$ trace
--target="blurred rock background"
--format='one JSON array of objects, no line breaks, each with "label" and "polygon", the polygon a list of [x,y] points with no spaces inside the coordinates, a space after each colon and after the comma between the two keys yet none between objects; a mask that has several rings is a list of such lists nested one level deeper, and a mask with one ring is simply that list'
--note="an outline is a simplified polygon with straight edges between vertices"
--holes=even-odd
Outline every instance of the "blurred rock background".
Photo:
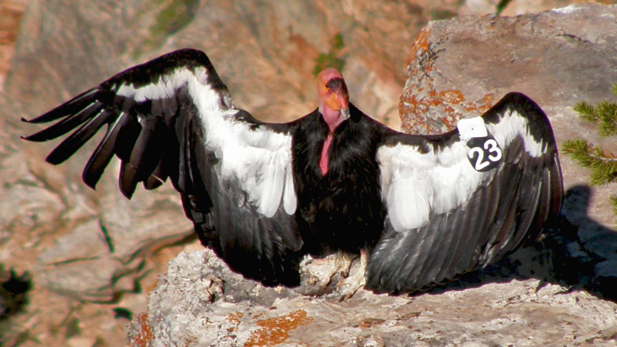
[{"label": "blurred rock background", "polygon": [[[121,70],[177,48],[190,47],[205,50],[229,88],[236,104],[264,120],[285,121],[304,115],[316,107],[313,71],[326,62],[342,64],[353,102],[367,113],[395,128],[401,126],[399,112],[403,112],[403,130],[421,132],[442,130],[463,114],[481,112],[511,89],[529,94],[548,112],[559,142],[576,135],[603,144],[591,127],[578,119],[569,109],[577,101],[610,98],[610,86],[617,81],[615,57],[616,7],[589,4],[584,11],[562,10],[546,14],[494,19],[498,1],[478,0],[456,1],[330,1],[296,2],[207,0],[91,0],[0,0],[0,153],[0,264],[25,276],[32,288],[18,313],[0,322],[0,339],[6,346],[119,346],[125,344],[124,326],[133,318],[132,343],[138,345],[147,341],[146,295],[157,286],[157,277],[181,250],[201,250],[181,209],[179,200],[169,185],[153,192],[138,191],[130,203],[118,193],[113,166],[95,193],[80,183],[81,170],[90,152],[86,149],[60,167],[52,167],[42,160],[53,145],[27,144],[18,137],[36,130],[19,122],[20,117],[33,118]],[[614,345],[614,303],[599,298],[616,281],[614,217],[606,199],[616,185],[587,188],[588,173],[562,155],[568,196],[560,226],[573,224],[579,227],[568,235],[550,239],[569,251],[565,257],[584,269],[569,267],[576,293],[561,300],[567,304],[551,311],[561,287],[556,283],[543,292],[548,296],[539,299],[533,292],[538,280],[516,281],[489,280],[484,292],[450,291],[411,299],[395,298],[378,305],[404,305],[410,310],[399,316],[429,334],[416,336],[414,341],[447,345],[481,340],[481,332],[501,334],[519,328],[515,323],[534,325],[560,315],[569,316],[529,332],[554,331],[577,344]],[[428,316],[427,321],[414,321],[414,312],[448,312],[460,300],[468,303],[456,311],[461,325],[452,332],[458,334],[489,294],[502,315],[513,305],[509,321],[490,321],[500,329],[478,323],[478,333],[469,335],[469,341],[451,340],[439,333],[449,327],[443,315]],[[359,333],[339,329],[340,345],[377,345],[388,342],[388,318],[349,314],[350,321],[359,321]],[[567,6],[574,1],[544,0],[513,0],[501,16],[513,16]],[[351,305],[360,309],[375,298],[364,292],[355,303],[327,307],[344,312]],[[272,311],[283,317],[300,310],[292,300],[279,305],[286,312]],[[546,313],[528,322],[523,318],[536,309]],[[315,318],[298,315],[296,328]],[[243,340],[227,340],[231,345],[250,344],[249,335]],[[253,345],[271,345],[280,340],[255,340]],[[450,303],[431,302],[433,297],[452,297]],[[534,345],[533,338],[504,341]],[[228,311],[220,311],[224,320],[235,324]],[[576,327],[567,332],[552,329],[564,325]],[[524,263],[541,252],[511,262]],[[196,266],[194,255],[185,266]],[[136,331],[146,334],[144,339],[135,338]],[[373,329],[370,334],[362,331],[362,326]],[[422,324],[433,320],[433,329]]]}]

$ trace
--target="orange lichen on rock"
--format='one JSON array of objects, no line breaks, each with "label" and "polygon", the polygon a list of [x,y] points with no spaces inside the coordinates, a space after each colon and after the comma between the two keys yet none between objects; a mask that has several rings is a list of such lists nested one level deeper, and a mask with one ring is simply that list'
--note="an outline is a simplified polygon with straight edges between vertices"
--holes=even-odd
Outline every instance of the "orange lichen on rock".
[{"label": "orange lichen on rock", "polygon": [[399,103],[399,113],[401,114],[403,131],[416,134],[431,134],[440,133],[451,130],[455,127],[458,120],[464,117],[480,115],[491,107],[494,102],[494,94],[487,94],[479,100],[473,101],[468,100],[460,89],[449,89],[438,92],[435,88],[437,72],[435,65],[436,52],[433,52],[430,43],[431,25],[427,25],[418,35],[412,47],[408,68],[408,79]]},{"label": "orange lichen on rock", "polygon": [[137,329],[131,329],[136,332],[137,330],[138,334],[131,335],[130,341],[130,346],[140,347],[144,347],[151,346],[153,341],[153,337],[152,330],[150,326],[148,321],[148,317],[146,313],[143,313],[138,315],[135,321],[139,328]]},{"label": "orange lichen on rock", "polygon": [[[399,106],[403,121],[403,130],[410,133],[422,133],[426,134],[437,133],[450,130],[454,128],[458,120],[464,117],[475,116],[479,116],[488,110],[494,103],[494,94],[486,94],[481,100],[468,102],[460,90],[449,90],[438,92],[431,90],[420,95],[412,94],[412,90],[405,90]],[[431,121],[426,116],[430,110],[438,111],[440,116],[437,123]],[[435,124],[442,124],[446,127],[440,131],[437,129]]]},{"label": "orange lichen on rock", "polygon": [[447,102],[453,104],[459,104],[464,102],[465,98],[461,91],[457,90],[447,90],[439,92],[439,97],[442,101]]},{"label": "orange lichen on rock", "polygon": [[241,318],[243,317],[244,313],[240,312],[234,312],[236,313],[231,313],[227,316],[226,320],[231,323],[237,324],[239,323]]},{"label": "orange lichen on rock", "polygon": [[384,319],[378,318],[367,318],[362,320],[361,320],[359,324],[360,328],[369,328],[383,324],[385,321]]},{"label": "orange lichen on rock", "polygon": [[430,26],[425,26],[418,34],[411,48],[411,54],[408,63],[409,65],[413,61],[415,61],[418,56],[429,51],[429,36],[431,32]]},{"label": "orange lichen on rock", "polygon": [[295,329],[299,326],[309,324],[314,320],[308,316],[305,310],[297,310],[281,317],[273,318],[258,321],[257,324],[261,328],[253,332],[248,340],[244,345],[245,347],[258,346],[273,346],[281,343],[285,341],[289,338],[288,332]]},{"label": "orange lichen on rock", "polygon": [[233,312],[235,313],[230,313],[226,318],[226,320],[230,323],[234,325],[232,326],[227,328],[227,332],[228,334],[232,334],[238,331],[238,326],[240,323],[241,318],[244,316],[244,312]]}]

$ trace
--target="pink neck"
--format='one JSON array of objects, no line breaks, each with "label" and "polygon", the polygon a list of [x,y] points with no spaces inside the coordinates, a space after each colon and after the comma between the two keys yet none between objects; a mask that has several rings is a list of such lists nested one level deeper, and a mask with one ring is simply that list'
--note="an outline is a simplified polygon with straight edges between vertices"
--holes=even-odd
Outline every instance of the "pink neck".
[{"label": "pink neck", "polygon": [[329,149],[332,143],[333,138],[333,134],[331,131],[327,136],[326,141],[325,139],[324,144],[322,150],[319,164],[322,176],[324,176],[328,173],[329,169]]},{"label": "pink neck", "polygon": [[342,116],[340,111],[332,109],[320,103],[319,110],[324,120],[329,128],[329,132],[325,141],[324,142],[319,163],[320,169],[322,176],[326,176],[329,170],[329,148],[331,147],[333,138],[333,134],[336,129],[344,120]]},{"label": "pink neck", "polygon": [[330,130],[330,133],[333,133],[338,126],[345,120],[342,116],[340,110],[334,110],[325,105],[320,102],[319,110],[324,120],[327,124]]}]

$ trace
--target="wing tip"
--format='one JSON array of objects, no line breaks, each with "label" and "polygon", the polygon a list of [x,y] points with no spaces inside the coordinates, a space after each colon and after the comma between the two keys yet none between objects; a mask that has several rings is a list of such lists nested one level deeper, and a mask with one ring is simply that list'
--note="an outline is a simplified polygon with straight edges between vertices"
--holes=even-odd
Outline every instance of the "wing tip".
[{"label": "wing tip", "polygon": [[532,98],[521,92],[513,91],[514,92],[509,92],[503,96],[501,100],[497,103],[501,103],[503,102],[507,104],[513,104],[511,103],[522,105],[529,104],[527,105],[532,105],[541,110],[541,109],[538,105]]}]

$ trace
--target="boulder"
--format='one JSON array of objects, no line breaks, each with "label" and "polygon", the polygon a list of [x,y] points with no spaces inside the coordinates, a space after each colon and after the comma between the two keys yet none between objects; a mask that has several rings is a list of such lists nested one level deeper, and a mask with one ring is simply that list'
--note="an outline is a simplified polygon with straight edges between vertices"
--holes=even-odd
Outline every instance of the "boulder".
[{"label": "boulder", "polygon": [[341,302],[328,300],[324,297],[305,297],[281,287],[267,288],[230,271],[224,263],[209,249],[181,254],[170,262],[167,275],[161,277],[157,288],[150,293],[147,313],[137,316],[127,328],[129,346],[384,346],[554,346],[575,345],[614,346],[617,323],[617,306],[614,302],[600,300],[585,291],[570,291],[562,285],[544,283],[540,280],[496,276],[500,269],[494,268],[473,286],[468,278],[461,289],[452,287],[413,297],[378,295],[362,290],[349,300]]}]

